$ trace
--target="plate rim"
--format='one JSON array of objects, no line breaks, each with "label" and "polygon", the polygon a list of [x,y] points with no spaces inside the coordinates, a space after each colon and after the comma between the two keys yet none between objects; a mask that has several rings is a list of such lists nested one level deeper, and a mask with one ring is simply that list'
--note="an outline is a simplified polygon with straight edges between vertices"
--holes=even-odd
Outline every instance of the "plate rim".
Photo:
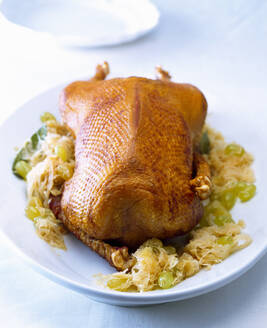
[{"label": "plate rim", "polygon": [[166,292],[165,289],[163,295],[156,294],[136,293],[132,293],[104,290],[93,288],[84,284],[73,281],[51,270],[40,264],[22,251],[0,228],[0,232],[5,239],[14,251],[31,269],[52,281],[64,287],[72,290],[100,302],[109,303],[107,304],[132,306],[167,303],[176,301],[180,301],[202,295],[216,290],[230,283],[238,278],[249,270],[267,253],[267,249],[266,244],[252,261],[239,267],[233,274],[228,276],[223,279],[202,285],[182,292],[176,291]]}]

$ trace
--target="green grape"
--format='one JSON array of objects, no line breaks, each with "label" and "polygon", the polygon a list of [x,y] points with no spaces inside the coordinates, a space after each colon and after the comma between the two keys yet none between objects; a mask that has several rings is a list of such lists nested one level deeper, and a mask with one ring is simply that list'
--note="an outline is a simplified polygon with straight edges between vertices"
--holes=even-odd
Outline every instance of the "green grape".
[{"label": "green grape", "polygon": [[164,246],[165,251],[170,255],[175,254],[176,254],[176,250],[175,247],[171,246]]},{"label": "green grape", "polygon": [[158,282],[159,287],[163,289],[167,289],[171,287],[173,283],[174,279],[172,272],[163,272],[159,275]]},{"label": "green grape", "polygon": [[218,200],[219,198],[219,194],[214,192],[213,191],[209,197],[210,201]]},{"label": "green grape", "polygon": [[227,189],[223,191],[219,194],[219,199],[221,203],[227,210],[231,210],[234,206],[236,202],[236,194],[235,189]]},{"label": "green grape", "polygon": [[56,121],[56,119],[54,115],[48,112],[44,112],[41,116],[40,119],[42,123],[44,123],[48,121]]},{"label": "green grape", "polygon": [[215,217],[213,221],[217,226],[222,226],[227,223],[234,223],[234,221],[231,216],[230,213],[225,214],[220,216]]},{"label": "green grape", "polygon": [[253,184],[248,184],[243,190],[239,191],[238,196],[241,201],[241,202],[245,202],[249,200],[255,196],[256,190],[256,186]]},{"label": "green grape", "polygon": [[151,238],[153,239],[149,239],[142,245],[145,247],[154,247],[159,248],[163,247],[163,245],[162,241],[156,238]]},{"label": "green grape", "polygon": [[248,184],[246,182],[240,181],[236,183],[234,187],[237,195],[238,195],[239,192],[244,190],[244,188],[245,190]]},{"label": "green grape", "polygon": [[64,179],[64,180],[68,180],[72,177],[73,173],[73,168],[65,164],[66,165],[58,165],[57,170],[56,170],[58,175]]},{"label": "green grape", "polygon": [[216,241],[216,242],[221,245],[225,245],[229,244],[228,245],[233,243],[233,238],[230,236],[221,236],[223,237],[219,237]]},{"label": "green grape", "polygon": [[126,282],[125,278],[114,278],[109,280],[108,279],[107,285],[110,289],[119,290],[121,290],[122,285]]},{"label": "green grape", "polygon": [[244,148],[239,145],[235,144],[228,144],[225,148],[224,153],[227,155],[239,156],[240,158],[243,154],[244,156],[245,151]]},{"label": "green grape", "polygon": [[55,150],[56,154],[63,162],[67,161],[67,152],[65,148],[61,146],[56,146]]},{"label": "green grape", "polygon": [[17,162],[14,169],[16,174],[17,174],[25,180],[26,180],[27,175],[31,169],[31,165],[25,161],[22,160]]},{"label": "green grape", "polygon": [[216,200],[214,200],[214,201],[208,204],[205,209],[207,214],[212,214],[216,216],[225,214],[227,212],[225,208],[222,205],[220,201]]},{"label": "green grape", "polygon": [[207,205],[206,210],[205,208],[207,215],[207,221],[210,222],[210,221],[215,224],[219,226],[223,226],[226,223],[230,222],[234,222],[232,219],[231,215],[221,203],[217,200],[214,201]]},{"label": "green grape", "polygon": [[37,217],[40,216],[40,211],[35,206],[31,206],[29,205],[25,208],[25,212],[26,216],[31,220],[33,220]]}]

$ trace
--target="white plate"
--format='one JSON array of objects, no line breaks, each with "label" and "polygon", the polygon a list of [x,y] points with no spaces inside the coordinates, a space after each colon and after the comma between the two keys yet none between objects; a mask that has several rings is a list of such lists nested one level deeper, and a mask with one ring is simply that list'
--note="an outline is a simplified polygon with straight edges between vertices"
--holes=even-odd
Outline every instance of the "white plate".
[{"label": "white plate", "polygon": [[254,154],[256,160],[254,166],[257,178],[257,195],[253,200],[245,204],[240,204],[236,206],[232,216],[237,219],[243,218],[247,224],[246,231],[253,237],[253,243],[245,249],[233,255],[222,263],[213,267],[210,271],[203,271],[173,288],[168,290],[158,290],[141,294],[135,293],[124,293],[108,290],[97,286],[93,275],[100,273],[108,274],[114,271],[107,262],[94,253],[71,235],[66,236],[67,252],[54,249],[37,237],[31,222],[24,217],[24,210],[26,202],[25,183],[14,176],[11,171],[11,165],[15,154],[14,147],[19,146],[40,126],[39,115],[45,111],[50,111],[58,116],[58,95],[63,86],[59,86],[44,93],[34,98],[16,111],[2,126],[0,130],[1,150],[0,170],[1,174],[1,198],[0,209],[1,213],[0,228],[15,247],[18,252],[33,268],[54,281],[98,301],[118,305],[144,305],[168,302],[188,298],[211,291],[224,285],[235,279],[255,264],[267,249],[267,236],[264,193],[266,182],[265,166],[266,156],[263,151],[267,133],[265,127],[265,122],[261,119],[261,115],[248,114],[240,115],[233,112],[223,113],[214,111],[210,116],[210,123],[221,131],[227,136],[229,141],[234,140],[238,141]]},{"label": "white plate", "polygon": [[11,0],[3,0],[1,10],[7,19],[15,24],[23,26],[39,32],[49,33],[53,36],[61,43],[68,46],[101,46],[117,44],[131,41],[151,31],[158,23],[159,17],[159,13],[156,7],[148,0],[57,0],[51,1],[33,0],[29,1]]}]

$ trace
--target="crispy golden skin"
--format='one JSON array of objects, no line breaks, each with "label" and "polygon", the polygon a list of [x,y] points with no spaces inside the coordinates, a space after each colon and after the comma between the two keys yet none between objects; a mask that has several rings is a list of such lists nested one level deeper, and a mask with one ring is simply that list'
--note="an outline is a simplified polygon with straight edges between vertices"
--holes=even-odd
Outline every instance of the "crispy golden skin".
[{"label": "crispy golden skin", "polygon": [[[130,247],[136,247],[150,237],[167,238],[183,234],[191,230],[201,218],[203,211],[198,192],[203,180],[195,181],[194,172],[209,173],[208,167],[197,157],[196,165],[202,165],[205,169],[193,168],[194,149],[201,132],[206,116],[207,104],[203,95],[195,86],[170,82],[168,76],[159,81],[139,77],[119,78],[103,81],[105,74],[98,69],[96,76],[90,81],[77,81],[66,87],[62,93],[60,100],[60,108],[63,121],[72,131],[76,139],[75,150],[76,166],[73,178],[66,183],[61,203],[63,214],[63,220],[67,227],[82,240],[90,237],[102,240],[114,240]],[[80,237],[85,234],[86,238]]]}]

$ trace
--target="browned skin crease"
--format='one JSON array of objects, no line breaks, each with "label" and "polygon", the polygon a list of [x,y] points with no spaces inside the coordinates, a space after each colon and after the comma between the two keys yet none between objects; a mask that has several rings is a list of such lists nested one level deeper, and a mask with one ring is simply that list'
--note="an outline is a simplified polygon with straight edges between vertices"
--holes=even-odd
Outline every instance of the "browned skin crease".
[{"label": "browned skin crease", "polygon": [[[136,77],[102,80],[106,77],[107,71],[102,72],[98,66],[95,78],[90,81],[78,81],[71,84],[63,90],[60,103],[60,110],[63,121],[72,131],[76,139],[75,151],[76,165],[74,175],[65,185],[61,203],[62,211],[60,216],[67,228],[86,244],[120,270],[132,264],[127,248],[114,248],[104,241],[111,240],[134,249],[150,237],[164,239],[187,233],[197,224],[203,213],[201,199],[207,196],[206,184],[210,175],[206,162],[196,154],[195,149],[206,117],[207,103],[202,93],[194,85],[173,83],[161,68],[162,81]],[[197,176],[193,176],[195,171]]]},{"label": "browned skin crease", "polygon": [[134,133],[132,134],[136,135],[139,125],[140,118],[141,112],[141,108],[140,97],[138,87],[135,87],[134,92],[134,102],[135,104],[133,110],[133,129]]}]

